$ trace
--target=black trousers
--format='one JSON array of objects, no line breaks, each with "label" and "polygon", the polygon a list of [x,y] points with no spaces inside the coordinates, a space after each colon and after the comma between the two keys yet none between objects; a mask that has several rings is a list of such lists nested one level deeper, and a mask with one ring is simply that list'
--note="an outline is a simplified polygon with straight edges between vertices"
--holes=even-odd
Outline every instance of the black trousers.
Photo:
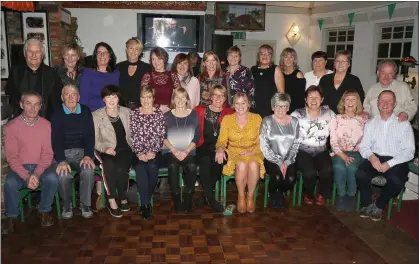
[{"label": "black trousers", "polygon": [[329,154],[328,150],[320,153],[313,157],[309,154],[305,152],[300,150],[297,155],[296,160],[297,167],[301,172],[303,176],[305,194],[310,198],[314,198],[314,190],[317,180],[317,175],[319,178],[318,187],[317,189],[320,194],[326,198],[330,198],[331,196],[333,185],[333,167],[331,158]]},{"label": "black trousers", "polygon": [[[409,171],[408,163],[404,163],[398,164],[394,166],[389,169],[384,173],[379,172],[374,168],[369,160],[364,160],[361,164],[356,174],[356,179],[358,188],[360,192],[361,203],[361,207],[365,207],[371,204],[372,200],[371,179],[376,176],[381,175],[386,178],[387,182],[380,190],[380,195],[376,202],[376,206],[381,209],[383,209],[390,199],[398,195],[408,179],[408,175]],[[392,157],[386,156],[380,156],[376,154],[381,163],[387,162],[392,159]]]},{"label": "black trousers", "polygon": [[176,158],[172,153],[168,153],[168,168],[168,173],[169,183],[171,187],[173,194],[179,194],[181,191],[179,184],[179,168],[182,167],[185,173],[183,173],[183,179],[186,193],[191,193],[194,191],[197,174],[197,167],[195,161],[195,156],[188,155],[185,159],[181,161]]},{"label": "black trousers", "polygon": [[223,167],[223,164],[218,164],[215,160],[215,152],[204,151],[197,147],[197,158],[199,166],[199,175],[203,188],[203,192],[205,197],[209,199],[214,199],[214,194],[213,190],[217,181],[221,178],[222,171]]},{"label": "black trousers", "polygon": [[107,195],[109,199],[118,198],[121,200],[126,200],[127,198],[126,192],[127,192],[129,185],[129,171],[131,166],[132,160],[133,155],[131,151],[122,151],[115,156],[108,155],[102,152],[100,155],[102,167],[102,175]]},{"label": "black trousers", "polygon": [[279,192],[283,193],[285,192],[293,187],[296,181],[296,176],[295,163],[292,164],[288,166],[285,177],[283,175],[278,165],[271,162],[265,159],[264,162],[265,167],[266,171],[270,178],[269,187],[268,185],[269,193],[274,194],[272,193]]}]

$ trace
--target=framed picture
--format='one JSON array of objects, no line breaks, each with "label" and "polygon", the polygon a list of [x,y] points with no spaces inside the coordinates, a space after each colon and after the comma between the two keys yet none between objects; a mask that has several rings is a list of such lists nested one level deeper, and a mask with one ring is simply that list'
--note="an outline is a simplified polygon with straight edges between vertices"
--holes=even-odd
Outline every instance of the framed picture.
[{"label": "framed picture", "polygon": [[7,30],[5,15],[7,14],[3,11],[1,11],[1,62],[1,79],[7,79],[9,76],[9,71],[10,67],[9,56],[8,48],[7,33],[6,28]]},{"label": "framed picture", "polygon": [[244,4],[230,3],[220,2],[215,4],[216,29],[231,30],[238,30],[261,31],[265,31],[265,24],[266,4]]},{"label": "framed picture", "polygon": [[47,12],[22,12],[22,32],[24,43],[27,39],[34,38],[39,40],[43,43],[45,50],[44,64],[50,65],[50,55],[49,34],[47,16]]}]

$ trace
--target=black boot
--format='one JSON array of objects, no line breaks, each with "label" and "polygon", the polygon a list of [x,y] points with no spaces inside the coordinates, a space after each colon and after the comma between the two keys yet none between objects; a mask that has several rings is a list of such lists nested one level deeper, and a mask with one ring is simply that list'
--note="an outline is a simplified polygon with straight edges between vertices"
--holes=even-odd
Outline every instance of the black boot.
[{"label": "black boot", "polygon": [[141,205],[141,210],[140,208],[141,215],[144,220],[147,220],[151,218],[152,216],[152,208],[151,204],[144,204],[146,205]]},{"label": "black boot", "polygon": [[193,191],[187,191],[185,194],[184,204],[184,208],[186,212],[191,212],[192,210],[192,201]]},{"label": "black boot", "polygon": [[175,211],[178,213],[184,212],[184,210],[182,202],[180,193],[178,193],[173,195],[174,197],[174,203]]},{"label": "black boot", "polygon": [[213,212],[220,213],[224,212],[224,208],[216,199],[212,198],[205,198],[206,201],[208,205],[213,211]]}]

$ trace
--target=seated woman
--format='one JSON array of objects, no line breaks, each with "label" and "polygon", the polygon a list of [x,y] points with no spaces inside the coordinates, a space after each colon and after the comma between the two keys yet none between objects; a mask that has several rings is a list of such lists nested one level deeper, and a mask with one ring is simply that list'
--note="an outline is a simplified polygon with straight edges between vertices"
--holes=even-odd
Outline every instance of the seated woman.
[{"label": "seated woman", "polygon": [[231,109],[224,106],[224,104],[227,98],[227,89],[221,85],[214,85],[211,96],[212,104],[210,105],[200,105],[195,108],[199,117],[200,125],[201,137],[197,145],[197,161],[199,165],[199,176],[201,180],[203,188],[203,195],[195,201],[195,206],[199,208],[206,204],[215,212],[223,212],[224,210],[223,206],[215,199],[213,190],[216,183],[221,177],[223,165],[216,162],[215,157],[215,147],[220,131],[220,126],[221,122],[226,115],[234,113]]},{"label": "seated woman", "polygon": [[136,174],[136,181],[141,200],[140,210],[139,212],[143,219],[146,220],[152,217],[152,209],[150,202],[152,196],[158,179],[158,167],[156,155],[162,148],[165,134],[165,120],[162,111],[158,108],[154,107],[155,89],[149,86],[143,86],[140,91],[140,97],[141,107],[135,109],[131,111],[130,120],[130,130],[132,138],[132,146],[138,160],[134,163],[134,167]]},{"label": "seated woman", "polygon": [[[200,138],[200,128],[198,116],[195,110],[192,110],[190,106],[190,99],[186,89],[181,87],[174,90],[172,95],[171,104],[171,110],[165,113],[165,119],[166,133],[164,141],[164,145],[163,154],[168,152],[168,171],[169,183],[171,187],[174,198],[176,212],[181,212],[185,210],[189,213],[192,209],[192,198],[194,191],[197,172],[197,168],[195,160],[195,156],[196,152],[195,148]],[[181,197],[181,190],[179,186],[179,168],[181,165],[184,169],[184,181],[185,187],[184,204],[182,204]]]},{"label": "seated woman", "polygon": [[316,205],[324,205],[325,199],[331,196],[333,184],[333,174],[332,163],[327,143],[330,132],[330,127],[331,119],[335,116],[334,112],[326,107],[320,106],[324,98],[321,88],[317,86],[310,86],[305,92],[306,107],[295,111],[290,115],[296,117],[299,121],[299,132],[301,141],[296,159],[297,168],[302,172],[304,183],[305,192],[304,197],[304,202],[311,205],[313,203],[314,191],[317,180],[317,175],[319,178],[316,200]]},{"label": "seated woman", "polygon": [[[96,155],[101,164],[102,174],[108,199],[108,209],[111,215],[115,217],[122,217],[122,213],[130,210],[127,199],[126,192],[128,188],[129,171],[131,164],[133,154],[131,148],[131,139],[129,127],[130,111],[128,108],[119,106],[120,93],[117,86],[109,85],[103,88],[101,96],[106,106],[93,112],[93,119],[95,127],[95,143]],[[116,198],[119,198],[120,205],[116,202]]]},{"label": "seated woman", "polygon": [[285,205],[284,192],[293,187],[295,183],[296,179],[295,158],[299,147],[299,123],[297,118],[287,115],[291,102],[291,97],[287,94],[276,93],[271,100],[271,106],[274,114],[263,119],[260,135],[260,140],[261,150],[265,157],[264,164],[268,175],[270,176],[269,191],[273,207],[277,207],[281,209],[282,213],[285,213],[284,209]]},{"label": "seated woman", "polygon": [[[264,177],[265,170],[263,162],[263,155],[260,149],[260,141],[259,136],[262,120],[259,115],[249,112],[250,104],[248,97],[245,93],[239,92],[233,96],[233,106],[235,110],[235,114],[225,116],[221,123],[220,134],[216,146],[216,160],[221,165],[226,159],[227,161],[223,168],[223,175],[235,175],[235,181],[237,186],[238,192],[237,210],[241,213],[247,212],[251,213],[255,211],[254,196],[254,192],[260,177]],[[245,190],[248,186],[247,201],[245,195]]]},{"label": "seated woman", "polygon": [[336,202],[336,209],[339,211],[350,211],[354,210],[354,198],[357,188],[355,175],[362,161],[362,158],[358,150],[363,136],[363,131],[365,122],[361,115],[363,113],[363,109],[360,96],[356,90],[351,89],[344,93],[337,106],[339,114],[332,119],[331,123],[330,142],[333,153],[332,161],[333,163],[334,181],[336,185],[338,196]]}]

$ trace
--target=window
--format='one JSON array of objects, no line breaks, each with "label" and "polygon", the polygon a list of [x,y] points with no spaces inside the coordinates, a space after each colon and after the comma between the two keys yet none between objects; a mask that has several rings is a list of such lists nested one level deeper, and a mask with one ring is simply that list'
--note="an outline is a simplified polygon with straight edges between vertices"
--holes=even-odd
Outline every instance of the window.
[{"label": "window", "polygon": [[[377,46],[377,52],[376,67],[382,59],[393,59],[399,66],[401,57],[410,56],[412,42],[413,30],[413,23],[404,23],[406,24],[390,25],[386,25],[380,27],[377,33],[377,37],[378,41]],[[398,67],[397,73],[399,73],[401,67]]]},{"label": "window", "polygon": [[[347,50],[351,52],[353,58],[353,50],[354,36],[355,30],[352,28],[347,28],[345,29],[332,29],[328,31],[328,37],[326,49],[327,56],[328,60],[327,63],[326,68],[330,70],[334,70],[334,57],[337,51],[343,50]],[[348,70],[348,72],[351,72],[351,66]]]}]

